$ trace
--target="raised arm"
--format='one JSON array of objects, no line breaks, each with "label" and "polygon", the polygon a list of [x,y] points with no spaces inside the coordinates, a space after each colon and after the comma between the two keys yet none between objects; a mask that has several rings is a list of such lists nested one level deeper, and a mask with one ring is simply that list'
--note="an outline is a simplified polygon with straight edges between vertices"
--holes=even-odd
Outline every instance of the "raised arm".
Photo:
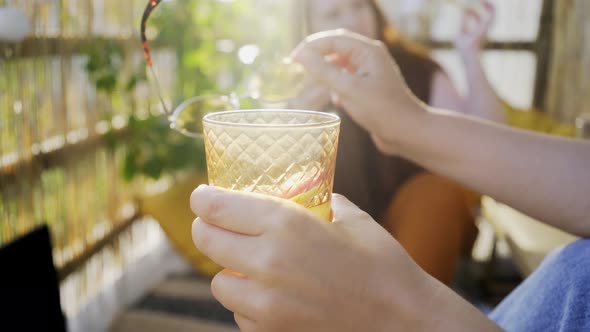
[{"label": "raised arm", "polygon": [[500,123],[504,123],[506,120],[505,112],[502,106],[502,101],[497,94],[488,79],[481,62],[482,48],[487,34],[494,19],[495,10],[491,2],[485,1],[480,11],[470,7],[464,10],[462,26],[461,30],[455,42],[455,45],[464,66],[468,89],[468,93],[464,101],[463,110],[465,114],[476,116],[481,118]]},{"label": "raised arm", "polygon": [[[377,145],[384,151],[391,154],[400,154],[434,171],[459,181],[473,189],[491,196],[525,213],[571,233],[583,236],[590,236],[590,179],[587,168],[590,163],[590,142],[560,138],[513,129],[450,112],[432,109],[421,103],[411,94],[402,79],[399,70],[381,43],[346,31],[332,31],[311,36],[293,54],[294,58],[305,66],[311,74],[332,88],[339,96],[339,100],[354,119],[372,133]],[[346,56],[356,70],[352,72],[343,70],[323,61],[323,56],[335,53]]]}]

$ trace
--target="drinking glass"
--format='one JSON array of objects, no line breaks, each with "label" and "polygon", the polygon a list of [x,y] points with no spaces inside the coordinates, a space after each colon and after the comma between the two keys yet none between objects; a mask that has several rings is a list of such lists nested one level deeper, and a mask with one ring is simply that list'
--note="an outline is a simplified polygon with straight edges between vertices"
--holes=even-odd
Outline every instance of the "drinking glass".
[{"label": "drinking glass", "polygon": [[210,185],[233,190],[265,194],[290,200],[302,205],[323,219],[332,221],[331,200],[340,125],[338,116],[328,113],[292,110],[240,110],[212,113],[203,117],[203,128]]}]

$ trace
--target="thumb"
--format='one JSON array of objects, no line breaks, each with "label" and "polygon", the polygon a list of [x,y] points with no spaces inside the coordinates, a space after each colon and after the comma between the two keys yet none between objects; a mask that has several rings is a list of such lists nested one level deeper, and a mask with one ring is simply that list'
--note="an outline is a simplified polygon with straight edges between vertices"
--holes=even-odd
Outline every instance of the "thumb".
[{"label": "thumb", "polygon": [[328,86],[330,89],[339,94],[344,95],[349,93],[351,88],[354,84],[355,76],[344,69],[336,65],[325,60],[324,56],[310,49],[302,49],[294,54],[293,59],[296,62],[300,63],[306,70],[306,72],[316,80]]},{"label": "thumb", "polygon": [[346,226],[351,226],[366,225],[366,221],[373,221],[372,217],[367,213],[362,210],[345,197],[341,195],[337,194],[333,194],[332,201],[332,207],[334,216],[333,223],[340,223]]}]

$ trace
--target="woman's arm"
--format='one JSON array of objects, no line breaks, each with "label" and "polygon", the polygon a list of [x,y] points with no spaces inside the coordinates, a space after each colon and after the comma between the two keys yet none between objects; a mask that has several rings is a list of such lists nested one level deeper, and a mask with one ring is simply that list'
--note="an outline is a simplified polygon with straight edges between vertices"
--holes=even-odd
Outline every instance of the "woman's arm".
[{"label": "woman's arm", "polygon": [[[383,44],[348,32],[337,31],[316,35],[309,38],[294,54],[296,60],[304,64],[310,73],[333,89],[339,95],[339,99],[350,116],[371,133],[378,146],[387,153],[399,153],[443,175],[453,178],[478,191],[489,195],[521,211],[561,229],[583,236],[590,236],[590,177],[587,169],[590,164],[590,142],[555,137],[518,130],[449,112],[432,110],[418,101],[407,88],[395,63],[388,54]],[[323,60],[323,55],[333,53],[345,54],[359,69],[354,73],[346,72]]]},{"label": "woman's arm", "polygon": [[417,107],[416,112],[420,116],[419,124],[413,129],[397,134],[390,133],[390,152],[395,151],[435,172],[448,176],[509,205],[533,217],[546,222],[556,227],[581,236],[590,236],[590,177],[587,170],[590,165],[590,142],[560,138],[521,130],[517,130],[442,111],[432,110],[424,111],[424,107]]},{"label": "woman's arm", "polygon": [[[489,81],[481,62],[482,46],[485,42],[485,38],[494,19],[495,10],[491,2],[485,1],[481,13],[471,8],[466,9],[464,13],[461,31],[455,42],[455,45],[464,66],[468,89],[468,93],[463,106],[464,113],[488,120],[500,123],[505,123],[506,119],[505,112],[502,106],[502,102]],[[432,106],[447,109],[437,105]]]},{"label": "woman's arm", "polygon": [[461,96],[446,73],[442,70],[435,73],[432,79],[431,96],[429,103],[433,107],[457,111],[469,115],[500,123],[505,123],[506,117],[502,102],[489,81],[481,62],[481,49],[490,26],[494,17],[494,6],[486,2],[483,9],[485,12],[479,13],[470,8],[464,11],[462,29],[456,40],[455,45],[464,66],[468,89],[466,97]]},{"label": "woman's arm", "polygon": [[466,100],[461,96],[447,74],[441,70],[436,72],[435,72],[432,78],[430,99],[428,105],[438,108],[446,109],[464,113],[465,111]]},{"label": "woman's arm", "polygon": [[502,102],[489,81],[480,60],[481,57],[479,51],[469,55],[462,55],[468,86],[468,95],[465,100],[464,107],[465,114],[474,116],[499,123],[506,123],[506,117]]}]

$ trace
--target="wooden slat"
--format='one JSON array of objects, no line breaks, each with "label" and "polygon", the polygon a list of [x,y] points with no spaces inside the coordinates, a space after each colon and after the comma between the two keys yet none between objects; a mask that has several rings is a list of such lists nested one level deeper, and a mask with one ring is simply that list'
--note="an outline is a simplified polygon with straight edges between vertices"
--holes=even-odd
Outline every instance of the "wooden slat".
[{"label": "wooden slat", "polygon": [[139,211],[136,211],[134,215],[121,221],[117,222],[115,227],[101,239],[92,245],[88,246],[84,249],[83,253],[66,263],[60,268],[58,270],[58,278],[60,282],[64,281],[68,276],[82,267],[93,256],[109,245],[115,242],[123,232],[130,228],[141,216]]},{"label": "wooden slat", "polygon": [[30,37],[19,43],[5,43],[0,42],[0,53],[8,58],[22,58],[40,56],[59,56],[75,54],[79,53],[83,50],[95,43],[108,42],[116,42],[124,47],[133,46],[140,47],[139,37],[125,38],[76,38],[46,37],[42,38],[36,37]]},{"label": "wooden slat", "polygon": [[197,320],[181,316],[151,311],[130,311],[121,314],[114,322],[111,331],[114,332],[140,331],[147,332],[171,331],[182,332],[202,331],[213,332],[239,332],[239,328],[235,326],[202,320]]},{"label": "wooden slat", "polygon": [[[9,55],[9,57],[31,57],[41,55],[69,55],[78,53],[82,50],[94,43],[109,42],[114,42],[126,47],[138,47],[139,40],[137,37],[127,38],[57,38],[53,37],[43,38],[32,37],[26,39],[22,42],[17,44],[13,43],[4,43],[0,42],[0,54]],[[535,51],[537,48],[537,42],[533,41],[490,41],[483,47],[487,50],[526,50]],[[453,49],[455,47],[452,41],[430,40],[422,41],[427,47],[435,49]],[[167,45],[154,43],[154,48],[161,48]],[[43,49],[39,49],[39,45],[43,45]]]},{"label": "wooden slat", "polygon": [[[537,47],[537,43],[534,41],[505,41],[507,42],[499,41],[488,41],[484,47],[485,50],[502,50],[531,51],[535,51]],[[427,40],[422,43],[427,47],[433,49],[454,49],[455,47],[454,43],[450,41]]]},{"label": "wooden slat", "polygon": [[[82,53],[83,50],[94,44],[112,42],[117,44],[126,49],[136,49],[142,52],[142,48],[139,36],[132,36],[124,38],[88,37],[89,38],[73,37],[30,37],[18,43],[0,42],[0,55],[6,58],[24,58],[42,56],[65,56]],[[153,49],[164,48],[170,46],[165,43],[153,42],[152,45]]]},{"label": "wooden slat", "polygon": [[551,116],[564,122],[574,123],[578,117],[590,112],[590,32],[587,15],[590,11],[590,1],[584,0],[574,1],[556,1],[554,11],[554,25],[551,50],[551,55],[548,78],[548,84],[545,95],[545,109]]},{"label": "wooden slat", "polygon": [[544,0],[540,20],[540,25],[536,49],[537,57],[537,61],[536,78],[533,103],[540,110],[545,110],[546,98],[545,99],[549,80],[549,75],[552,58],[553,37],[554,17],[554,12],[555,4],[554,0]]},{"label": "wooden slat", "polygon": [[[98,147],[102,146],[106,143],[106,139],[104,135],[99,135],[74,143],[66,143],[60,148],[51,151],[34,154],[31,159],[23,160],[21,159],[0,168],[0,189],[8,185],[18,181],[24,170],[30,170],[26,175],[29,177],[37,177],[42,171],[63,165],[65,161],[71,159],[71,157],[85,153],[93,153]],[[125,128],[113,131],[116,138],[123,138],[128,132]]]}]

